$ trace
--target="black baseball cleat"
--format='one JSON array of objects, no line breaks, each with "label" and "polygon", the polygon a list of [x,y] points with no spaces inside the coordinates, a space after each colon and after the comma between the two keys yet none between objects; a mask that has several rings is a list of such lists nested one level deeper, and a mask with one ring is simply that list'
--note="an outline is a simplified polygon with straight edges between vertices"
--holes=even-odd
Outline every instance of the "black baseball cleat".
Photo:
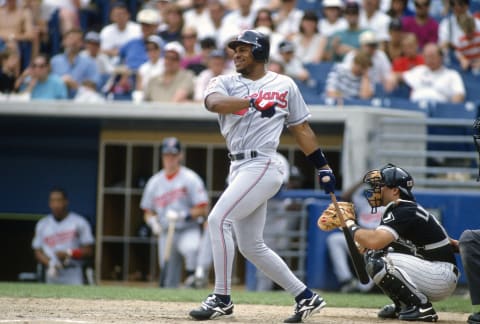
[{"label": "black baseball cleat", "polygon": [[400,320],[411,321],[437,322],[438,316],[433,308],[432,303],[427,303],[420,306],[413,306],[404,311],[400,312],[399,317]]},{"label": "black baseball cleat", "polygon": [[469,316],[467,322],[469,324],[480,324],[480,312],[476,312],[478,313],[474,313]]},{"label": "black baseball cleat", "polygon": [[396,304],[389,304],[387,305],[386,305],[379,311],[377,315],[379,318],[388,319],[397,319],[401,310]]},{"label": "black baseball cleat", "polygon": [[284,320],[284,323],[302,323],[306,319],[326,306],[326,301],[315,293],[312,297],[308,299],[303,299],[295,305],[294,314],[290,317]]},{"label": "black baseball cleat", "polygon": [[208,320],[216,318],[222,316],[227,316],[233,314],[233,303],[231,302],[227,305],[221,301],[218,297],[211,293],[201,304],[200,308],[190,311],[189,315],[193,318],[197,320]]}]

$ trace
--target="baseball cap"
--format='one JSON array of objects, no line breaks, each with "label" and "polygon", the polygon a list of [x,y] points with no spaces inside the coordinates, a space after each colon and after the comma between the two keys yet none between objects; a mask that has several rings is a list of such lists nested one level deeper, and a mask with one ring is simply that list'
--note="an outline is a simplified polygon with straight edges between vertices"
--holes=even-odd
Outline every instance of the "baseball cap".
[{"label": "baseball cap", "polygon": [[169,137],[164,139],[162,143],[161,150],[162,154],[179,154],[181,151],[181,144],[179,140],[177,138],[173,137]]},{"label": "baseball cap", "polygon": [[225,54],[224,50],[218,49],[211,51],[208,56],[212,58],[224,58],[226,57]]},{"label": "baseball cap", "polygon": [[362,32],[359,37],[359,40],[360,44],[364,45],[365,44],[377,44],[378,42],[375,35],[372,31],[368,30],[363,32]]},{"label": "baseball cap", "polygon": [[85,36],[85,41],[88,42],[100,43],[100,37],[98,33],[93,31],[89,31]]},{"label": "baseball cap", "polygon": [[343,2],[340,0],[324,0],[322,5],[324,8],[329,7],[334,7],[343,8]]},{"label": "baseball cap", "polygon": [[347,1],[345,5],[345,12],[349,12],[358,13],[360,8],[358,3],[354,1]]},{"label": "baseball cap", "polygon": [[157,47],[161,49],[162,48],[164,44],[163,40],[160,36],[156,35],[150,35],[146,40],[147,43],[152,43],[156,45]]},{"label": "baseball cap", "polygon": [[285,40],[279,43],[279,52],[281,53],[294,52],[295,48],[294,49],[294,45],[292,42]]},{"label": "baseball cap", "polygon": [[160,23],[160,16],[157,10],[151,9],[141,9],[143,10],[139,11],[136,17],[137,22],[140,23],[146,24],[155,25]]},{"label": "baseball cap", "polygon": [[182,59],[185,53],[184,47],[178,42],[176,41],[171,42],[167,43],[164,49],[165,52],[171,51],[177,53],[177,54],[181,60]]}]

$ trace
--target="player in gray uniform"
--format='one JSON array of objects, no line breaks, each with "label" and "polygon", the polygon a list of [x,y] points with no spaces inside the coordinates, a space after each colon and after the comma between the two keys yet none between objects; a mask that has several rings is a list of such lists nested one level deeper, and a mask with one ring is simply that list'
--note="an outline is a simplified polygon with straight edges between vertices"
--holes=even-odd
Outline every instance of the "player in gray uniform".
[{"label": "player in gray uniform", "polygon": [[276,283],[295,297],[296,304],[294,314],[284,321],[288,323],[299,323],[325,306],[325,301],[318,295],[306,287],[292,272],[281,258],[264,243],[263,232],[266,218],[267,200],[277,193],[282,183],[283,176],[281,163],[275,155],[281,133],[285,125],[289,128],[301,149],[318,170],[320,178],[329,176],[329,181],[320,184],[328,192],[333,192],[335,188],[335,177],[317,143],[316,137],[308,123],[309,111],[294,81],[289,77],[265,70],[265,64],[268,60],[270,44],[267,36],[252,30],[246,30],[227,45],[234,51],[233,60],[238,74],[224,75],[212,79],[206,89],[204,102],[207,109],[212,112],[217,113],[221,132],[225,138],[231,162],[228,180],[229,184],[213,208],[208,219],[213,251],[215,278],[215,287],[213,293],[206,298],[199,308],[191,311],[190,316],[198,320],[207,320],[233,313],[233,304],[231,299],[232,269],[235,252],[232,230],[234,231],[239,251],[250,261]]},{"label": "player in gray uniform", "polygon": [[435,322],[439,319],[430,301],[437,301],[448,297],[454,292],[458,279],[458,273],[454,251],[454,247],[446,231],[434,216],[417,203],[411,191],[413,187],[413,179],[407,171],[392,164],[388,164],[382,168],[369,171],[364,178],[364,182],[370,186],[364,191],[373,213],[378,206],[386,206],[379,226],[375,229],[365,229],[358,226],[351,220],[347,220],[346,224],[355,240],[360,246],[371,250],[367,254],[366,270],[375,282],[394,303],[386,306],[377,314],[381,318],[397,318],[401,320]]},{"label": "player in gray uniform", "polygon": [[[166,271],[164,287],[178,287],[181,279],[182,257],[185,262],[186,278],[194,275],[197,264],[197,257],[201,234],[201,229],[197,220],[201,217],[205,217],[208,213],[208,196],[203,181],[193,170],[181,165],[182,157],[180,141],[172,136],[163,140],[161,149],[162,155],[163,169],[151,177],[147,183],[141,201],[140,206],[144,211],[145,220],[155,234],[159,236],[158,244],[159,264],[162,271]],[[175,223],[175,229],[171,253],[168,265],[168,269],[164,269],[164,257],[168,227],[170,222]]]},{"label": "player in gray uniform", "polygon": [[60,189],[54,189],[50,192],[49,199],[49,206],[52,213],[43,218],[36,224],[35,233],[32,243],[36,260],[47,268],[45,282],[59,284],[80,285],[84,284],[84,277],[83,268],[85,259],[90,258],[93,254],[93,249],[94,239],[92,233],[91,227],[85,218],[75,213],[68,210],[68,197],[64,190]]}]

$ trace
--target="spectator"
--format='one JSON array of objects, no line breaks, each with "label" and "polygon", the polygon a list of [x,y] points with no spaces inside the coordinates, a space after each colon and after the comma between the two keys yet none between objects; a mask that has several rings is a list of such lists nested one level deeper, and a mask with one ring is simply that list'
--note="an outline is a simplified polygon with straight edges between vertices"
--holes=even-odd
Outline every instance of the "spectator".
[{"label": "spectator", "polygon": [[459,249],[468,284],[472,306],[476,306],[477,312],[471,314],[468,318],[467,323],[472,324],[480,324],[480,309],[478,305],[480,305],[480,262],[480,229],[474,230],[465,230],[460,237],[459,242]]},{"label": "spectator", "polygon": [[267,9],[263,8],[258,10],[256,17],[254,21],[254,29],[264,34],[269,36],[270,44],[271,48],[270,49],[270,56],[278,56],[278,46],[280,42],[284,40],[284,36],[275,31],[275,26],[272,15],[271,11]]},{"label": "spectator", "polygon": [[31,100],[49,100],[68,99],[68,94],[67,87],[61,77],[50,72],[50,63],[48,57],[44,54],[39,54],[33,59],[30,67],[24,70],[24,71],[17,81],[17,85],[20,89],[21,92],[29,94]]},{"label": "spectator", "polygon": [[146,89],[148,82],[154,77],[161,75],[164,71],[164,60],[162,57],[162,51],[163,41],[158,35],[152,35],[147,38],[146,44],[147,52],[149,60],[141,65],[138,70],[136,77],[136,90],[139,91],[135,93],[133,99],[136,101],[141,101],[143,98],[143,94]]},{"label": "spectator", "polygon": [[192,99],[194,84],[194,75],[191,71],[180,68],[180,62],[184,54],[183,46],[177,42],[171,42],[166,45],[164,49],[165,53],[164,58],[164,70],[163,74],[153,78],[148,82],[145,94],[145,101],[176,102],[183,102]]},{"label": "spectator", "polygon": [[392,18],[389,25],[389,39],[386,43],[385,52],[391,62],[402,54],[402,47],[401,45],[404,33],[403,34],[401,20],[397,18]]},{"label": "spectator", "polygon": [[480,74],[480,30],[476,29],[475,23],[475,19],[471,16],[467,15],[462,15],[459,20],[459,24],[464,34],[460,39],[456,48],[455,54],[460,63],[461,68],[464,70],[471,70],[475,74]]},{"label": "spectator", "polygon": [[176,41],[181,42],[181,33],[183,29],[184,25],[183,10],[178,4],[174,3],[170,3],[166,9],[165,24],[160,30],[159,34],[166,43]]},{"label": "spectator", "polygon": [[35,229],[35,235],[32,242],[36,260],[46,268],[46,283],[76,285],[80,285],[84,284],[84,275],[83,270],[86,263],[93,255],[93,248],[94,240],[91,227],[87,220],[82,216],[74,212],[68,210],[68,198],[66,192],[61,189],[54,189],[50,192],[49,199],[49,207],[52,212],[37,222]]},{"label": "spectator", "polygon": [[268,63],[268,70],[279,74],[285,74],[285,68],[283,63],[278,60],[274,59],[270,59]]},{"label": "spectator", "polygon": [[169,0],[154,0],[150,1],[150,6],[146,5],[143,7],[145,8],[149,7],[157,10],[159,14],[160,17],[159,30],[163,30],[166,24],[166,20],[167,10],[171,2],[173,1]]},{"label": "spectator", "polygon": [[204,100],[203,99],[204,92],[211,78],[223,74],[227,74],[231,72],[226,66],[226,56],[223,50],[213,50],[209,55],[207,63],[208,68],[200,73],[195,81],[194,98],[193,96],[194,101],[200,102]]},{"label": "spectator", "polygon": [[351,65],[337,63],[329,73],[327,77],[325,92],[327,98],[342,99],[340,98],[353,99],[367,99],[372,97],[374,93],[374,83],[370,77],[369,70],[372,65],[372,59],[366,52],[357,52],[354,57]]},{"label": "spectator", "polygon": [[33,29],[32,52],[31,58],[35,57],[44,48],[48,45],[49,38],[48,21],[48,14],[43,9],[42,4],[42,0],[24,0],[24,7],[30,10],[32,17]]},{"label": "spectator", "polygon": [[197,31],[197,35],[199,39],[212,35],[214,30],[213,23],[210,17],[209,9],[208,4],[208,0],[192,0],[192,7],[183,12],[183,16],[185,23],[185,27],[194,27]]},{"label": "spectator", "polygon": [[[307,11],[302,18],[300,25],[299,32],[292,37],[292,42],[294,45],[296,54],[301,60],[303,64],[316,63],[320,63],[324,57],[324,53],[327,42],[327,37],[319,33],[318,28],[318,17],[313,11]],[[325,9],[330,11],[332,9]]]},{"label": "spectator", "polygon": [[[470,15],[469,11],[469,0],[451,0],[452,10],[453,14],[446,17],[441,20],[438,33],[439,33],[438,41],[443,50],[446,51],[452,48],[458,47],[461,37],[465,35],[459,24],[460,18],[464,15]],[[480,20],[475,19],[475,29],[480,31]]]},{"label": "spectator", "polygon": [[85,48],[80,54],[88,57],[95,61],[97,68],[98,73],[100,74],[101,78],[112,73],[114,69],[114,65],[112,63],[107,54],[101,52],[101,41],[100,37],[98,33],[93,31],[87,32],[84,38]]},{"label": "spectator", "polygon": [[145,43],[145,41],[149,36],[158,34],[157,33],[158,26],[160,21],[160,17],[157,11],[153,9],[143,9],[137,13],[137,22],[141,24],[141,36],[130,40],[120,48],[119,54],[120,58],[120,62],[133,72],[136,72],[140,65],[147,61],[148,59]]},{"label": "spectator", "polygon": [[193,62],[191,63],[186,67],[190,70],[197,76],[208,67],[208,62],[210,53],[215,50],[217,49],[216,42],[214,38],[208,37],[199,41],[200,45],[200,58],[197,63]]},{"label": "spectator", "polygon": [[78,89],[79,85],[85,80],[90,80],[99,85],[100,78],[95,61],[86,56],[80,55],[80,52],[83,47],[83,32],[79,29],[73,29],[64,34],[62,41],[64,49],[64,52],[54,56],[51,60],[52,73],[60,76],[66,85],[69,91],[69,98],[73,98],[75,93]]},{"label": "spectator", "polygon": [[423,56],[425,61],[425,65],[420,65],[398,75],[394,81],[395,86],[401,81],[405,82],[411,89],[410,100],[415,101],[422,101],[447,102],[456,103],[463,102],[465,98],[465,87],[462,79],[458,72],[452,69],[446,68],[443,64],[443,53],[438,45],[430,43],[426,45],[423,50]]},{"label": "spectator", "polygon": [[388,14],[392,19],[397,18],[395,19],[400,19],[403,17],[409,16],[413,15],[413,11],[412,13],[407,6],[407,4],[408,0],[391,0],[390,8],[387,12],[387,16]]},{"label": "spectator", "polygon": [[103,27],[100,32],[100,43],[102,52],[113,58],[117,57],[119,54],[119,49],[128,42],[133,39],[139,38],[142,34],[141,27],[138,23],[131,21],[131,17],[126,4],[122,2],[116,2],[111,5],[110,16],[110,20],[112,23]]},{"label": "spectator", "polygon": [[238,9],[233,10],[226,14],[224,18],[224,24],[227,26],[231,26],[232,29],[229,32],[229,36],[235,35],[244,30],[251,29],[253,28],[254,21],[256,16],[256,12],[252,10],[252,4],[253,0],[238,0]]},{"label": "spectator", "polygon": [[392,66],[392,73],[401,73],[409,70],[416,66],[424,64],[424,59],[422,55],[418,53],[418,46],[417,39],[414,34],[410,33],[406,33],[401,41],[401,45],[402,55],[394,59]]},{"label": "spectator", "polygon": [[87,7],[90,3],[90,0],[42,0],[42,5],[48,13],[48,17],[47,21],[50,20],[54,12],[59,11],[60,29],[62,35],[75,28],[80,28],[80,10]]},{"label": "spectator", "polygon": [[342,17],[343,4],[342,0],[324,0],[322,4],[323,8],[324,18],[320,20],[318,28],[322,36],[330,37],[336,32],[344,30],[348,28],[348,24],[344,17]]},{"label": "spectator", "polygon": [[[151,227],[154,234],[158,235],[158,247],[160,268],[167,273],[162,287],[178,287],[179,283],[183,260],[184,260],[187,279],[189,282],[189,277],[194,275],[197,265],[197,256],[201,239],[200,227],[198,222],[199,218],[207,216],[209,203],[205,186],[201,178],[192,170],[182,165],[183,157],[181,143],[177,138],[171,137],[163,139],[161,149],[162,169],[148,180],[143,193],[140,206],[144,212],[145,222]],[[164,269],[164,259],[167,229],[172,222],[175,229],[168,268]],[[166,56],[171,54],[167,52]]]},{"label": "spectator", "polygon": [[304,13],[302,10],[297,7],[297,0],[281,0],[280,7],[273,17],[276,27],[275,31],[285,36],[286,39],[290,39],[293,35],[299,32],[300,23]]},{"label": "spectator", "polygon": [[419,49],[422,50],[425,44],[430,43],[437,43],[438,39],[438,30],[439,26],[437,21],[429,15],[430,0],[414,0],[415,8],[415,16],[407,16],[402,18],[402,30],[407,33],[413,33],[416,37],[418,41]]},{"label": "spectator", "polygon": [[390,16],[379,10],[379,0],[363,0],[363,10],[360,11],[359,22],[361,28],[369,29],[375,34],[379,44],[380,48],[383,49],[384,44],[389,38],[388,31],[388,27],[391,19]]},{"label": "spectator", "polygon": [[186,26],[182,31],[182,39],[181,43],[185,49],[185,53],[181,61],[181,67],[186,69],[190,66],[198,65],[198,64],[202,63],[203,59],[198,41],[197,32],[197,28],[189,26]]},{"label": "spectator", "polygon": [[[17,0],[6,0],[5,4],[0,7],[0,52],[5,46],[7,42],[14,42],[15,46],[19,46],[19,42],[28,42],[32,44],[35,34],[33,24],[32,12],[28,8],[24,8],[17,5]],[[31,57],[22,57],[21,59],[25,61],[28,65],[30,61]]]},{"label": "spectator", "polygon": [[105,97],[97,91],[97,87],[95,82],[88,80],[84,80],[78,90],[73,100],[74,102],[87,103],[101,103],[105,102]]},{"label": "spectator", "polygon": [[0,93],[8,94],[16,92],[16,88],[15,83],[20,74],[19,63],[20,58],[19,57],[18,51],[8,49],[0,53]]},{"label": "spectator", "polygon": [[365,29],[359,27],[359,7],[358,2],[350,1],[346,3],[344,13],[348,26],[345,30],[336,32],[330,37],[328,46],[326,59],[338,62],[343,60],[345,54],[360,47],[359,36]]},{"label": "spectator", "polygon": [[[340,292],[344,293],[357,292],[369,292],[375,285],[372,280],[366,284],[362,284],[356,278],[350,267],[349,260],[349,250],[344,236],[342,232],[337,230],[329,235],[326,240],[330,259],[332,263],[334,273],[340,285]],[[357,223],[364,228],[372,229],[376,228],[379,224],[385,208],[381,206],[373,213],[371,208],[364,196],[364,190],[367,188],[362,181],[347,189],[341,196],[341,200],[354,203],[355,211],[357,218]]]},{"label": "spectator", "polygon": [[209,0],[209,8],[210,16],[214,28],[213,33],[211,36],[216,39],[216,43],[218,48],[225,48],[226,44],[230,39],[238,34],[238,28],[234,25],[229,25],[224,22],[224,19],[226,12],[225,6],[221,0]]},{"label": "spectator", "polygon": [[308,71],[304,66],[302,62],[295,54],[295,46],[292,42],[288,41],[284,41],[279,44],[279,56],[278,60],[279,60],[284,64],[285,70],[285,74],[291,77],[295,80],[300,81],[307,81],[310,79],[310,75]]},{"label": "spectator", "polygon": [[[374,82],[376,86],[378,84],[385,86],[388,78],[391,72],[391,64],[387,56],[384,51],[378,48],[379,43],[377,39],[375,34],[371,31],[367,30],[360,34],[359,40],[361,45],[360,49],[358,51],[367,53],[371,58],[373,66],[369,70],[369,76],[370,80]],[[357,51],[353,51],[348,53],[345,57],[343,62],[348,65],[352,62],[354,56]]]}]

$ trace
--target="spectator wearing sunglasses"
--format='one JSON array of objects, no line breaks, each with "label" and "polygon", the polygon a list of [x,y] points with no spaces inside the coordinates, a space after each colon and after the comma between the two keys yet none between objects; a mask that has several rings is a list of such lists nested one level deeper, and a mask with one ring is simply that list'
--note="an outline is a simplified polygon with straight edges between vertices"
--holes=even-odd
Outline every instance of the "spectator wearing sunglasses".
[{"label": "spectator wearing sunglasses", "polygon": [[424,45],[428,43],[437,43],[438,39],[438,30],[439,26],[437,21],[429,15],[430,0],[414,0],[415,8],[415,16],[407,16],[402,18],[402,27],[403,31],[409,33],[413,33],[416,37],[418,42],[419,50],[423,49]]}]

